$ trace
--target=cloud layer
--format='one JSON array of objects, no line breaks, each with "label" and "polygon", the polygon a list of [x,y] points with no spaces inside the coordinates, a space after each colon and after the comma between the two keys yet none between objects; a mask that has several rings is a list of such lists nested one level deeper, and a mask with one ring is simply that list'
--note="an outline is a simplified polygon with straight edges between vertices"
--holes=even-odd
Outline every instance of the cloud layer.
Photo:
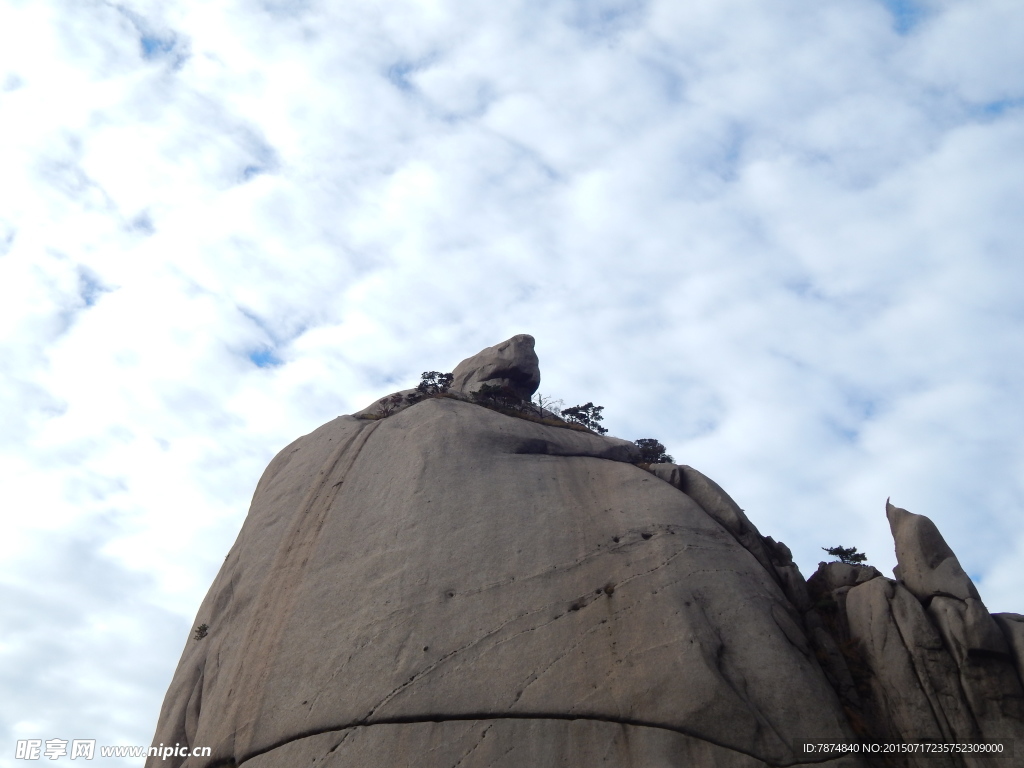
[{"label": "cloud layer", "polygon": [[15,738],[97,738],[103,743],[146,744],[196,608],[236,534],[259,475],[274,453],[297,436],[518,332],[537,336],[545,394],[603,404],[611,435],[662,439],[674,456],[719,480],[765,533],[788,543],[807,576],[830,545],[857,545],[884,571],[895,563],[884,513],[884,499],[934,518],[993,610],[1024,610],[1024,482],[1022,377],[1024,194],[1024,16],[1006,1],[763,3],[739,0],[692,6],[663,2],[350,3],[221,0],[107,3],[0,0],[0,419],[0,464],[5,490],[1,613],[9,631],[0,654],[0,766],[9,765]]}]

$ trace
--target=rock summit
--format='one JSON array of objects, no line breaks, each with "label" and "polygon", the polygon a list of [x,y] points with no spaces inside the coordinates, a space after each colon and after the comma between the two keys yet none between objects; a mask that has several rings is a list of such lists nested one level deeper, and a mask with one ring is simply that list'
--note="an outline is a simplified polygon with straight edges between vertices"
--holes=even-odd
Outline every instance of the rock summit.
[{"label": "rock summit", "polygon": [[[456,365],[450,392],[404,399],[402,408],[339,417],[282,449],[264,472],[241,530],[195,619],[207,635],[190,635],[159,715],[154,744],[211,747],[211,757],[150,758],[147,767],[501,768],[608,767],[748,768],[803,765],[962,768],[1024,764],[1024,695],[1021,680],[1024,616],[989,613],[931,520],[888,506],[900,567],[897,581],[865,566],[824,563],[805,581],[785,545],[763,535],[719,485],[688,465],[639,465],[634,443],[483,408],[472,395],[488,383],[529,399],[540,381],[533,337],[520,334]],[[805,742],[959,742],[1014,738],[1022,755],[998,762],[957,754],[926,757],[803,752]]]},{"label": "rock summit", "polygon": [[528,400],[537,391],[540,381],[539,361],[534,349],[535,341],[531,335],[521,334],[494,346],[490,347],[459,363],[453,371],[453,381],[451,390],[470,395],[486,385],[508,388],[523,400]]}]

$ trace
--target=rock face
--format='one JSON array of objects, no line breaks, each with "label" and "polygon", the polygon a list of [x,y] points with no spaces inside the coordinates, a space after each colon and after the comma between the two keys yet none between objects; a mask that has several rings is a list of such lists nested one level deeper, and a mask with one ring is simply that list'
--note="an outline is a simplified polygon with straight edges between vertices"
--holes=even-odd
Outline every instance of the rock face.
[{"label": "rock face", "polygon": [[[1014,614],[994,622],[974,593],[944,591],[925,606],[920,594],[867,568],[829,563],[805,583],[785,546],[762,536],[720,486],[687,465],[638,466],[635,444],[513,417],[470,402],[465,397],[487,382],[508,386],[527,398],[540,382],[532,337],[522,335],[484,351],[455,368],[454,396],[424,398],[383,418],[342,416],[289,445],[271,462],[259,483],[245,523],[195,620],[208,626],[207,637],[188,641],[161,711],[153,744],[211,746],[212,757],[151,759],[146,766],[351,766],[359,768],[669,766],[748,768],[814,763],[829,766],[918,765],[914,762],[801,756],[798,745],[810,740],[854,741],[859,737],[931,738],[1024,735],[1019,709],[1021,623]],[[928,550],[935,538],[910,536],[900,566],[916,588],[933,589],[923,568],[957,576]]]}]

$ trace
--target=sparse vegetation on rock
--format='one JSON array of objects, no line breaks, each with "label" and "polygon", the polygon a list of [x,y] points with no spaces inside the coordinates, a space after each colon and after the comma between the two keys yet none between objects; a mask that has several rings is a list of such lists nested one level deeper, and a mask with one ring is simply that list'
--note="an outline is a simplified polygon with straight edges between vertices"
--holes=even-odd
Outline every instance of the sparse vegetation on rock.
[{"label": "sparse vegetation on rock", "polygon": [[469,401],[486,408],[510,416],[540,424],[578,431],[595,431],[582,424],[565,420],[560,415],[556,404],[561,404],[563,401],[543,396],[536,401],[521,399],[513,388],[507,386],[486,384],[469,396]]},{"label": "sparse vegetation on rock", "polygon": [[538,416],[543,417],[549,415],[557,417],[561,417],[561,410],[564,406],[564,401],[548,395],[538,393],[531,399],[531,403],[534,407]]},{"label": "sparse vegetation on rock", "polygon": [[479,404],[490,406],[519,413],[523,411],[526,402],[508,386],[490,385],[485,384],[473,394],[473,399]]},{"label": "sparse vegetation on rock", "polygon": [[377,417],[385,418],[391,415],[403,402],[405,398],[400,394],[396,393],[382,399],[377,404],[378,410]]},{"label": "sparse vegetation on rock", "polygon": [[442,373],[435,371],[430,371],[421,373],[421,381],[417,386],[417,390],[425,395],[435,395],[447,393],[451,386],[453,381],[453,375],[451,372],[447,373]]},{"label": "sparse vegetation on rock", "polygon": [[[569,408],[564,408],[564,401],[548,395],[532,395],[540,379],[532,337],[521,334],[464,361],[452,372],[424,371],[415,390],[396,393],[378,400],[372,413],[369,408],[357,415],[361,419],[374,420],[386,418],[409,406],[430,398],[452,398],[473,403],[504,414],[546,425],[604,435],[608,430],[601,426],[603,407],[589,402]],[[652,439],[650,463],[671,461],[660,444]]]},{"label": "sparse vegetation on rock", "polygon": [[195,630],[194,636],[194,640],[198,641],[206,637],[209,629],[208,624],[202,622]]},{"label": "sparse vegetation on rock", "polygon": [[859,564],[864,563],[867,559],[866,554],[858,552],[856,547],[847,547],[837,546],[829,548],[822,548],[827,553],[845,564]]},{"label": "sparse vegetation on rock", "polygon": [[582,426],[599,434],[605,434],[608,430],[600,426],[599,422],[603,420],[602,412],[604,406],[595,406],[591,401],[585,404],[562,409],[561,414],[565,420]]},{"label": "sparse vegetation on rock", "polygon": [[641,438],[633,442],[640,448],[640,457],[637,463],[647,464],[670,463],[674,463],[674,459],[671,455],[667,454],[665,446],[657,440],[653,438]]}]

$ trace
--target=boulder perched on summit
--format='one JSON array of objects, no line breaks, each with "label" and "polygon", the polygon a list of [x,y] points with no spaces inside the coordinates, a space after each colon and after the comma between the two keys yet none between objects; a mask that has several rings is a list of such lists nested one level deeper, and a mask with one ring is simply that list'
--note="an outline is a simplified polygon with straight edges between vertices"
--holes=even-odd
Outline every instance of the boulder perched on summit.
[{"label": "boulder perched on summit", "polygon": [[[956,665],[923,607],[905,589],[867,569],[827,584],[849,592],[853,621],[813,603],[785,544],[761,537],[742,509],[715,483],[687,465],[641,466],[634,443],[488,409],[464,396],[489,383],[532,395],[540,378],[532,337],[522,335],[477,354],[455,368],[457,391],[403,399],[403,406],[372,417],[341,416],[287,446],[271,461],[256,489],[247,518],[195,619],[208,633],[188,640],[160,713],[154,743],[209,746],[213,756],[150,758],[147,767],[189,768],[311,766],[318,768],[592,768],[764,768],[815,764],[832,768],[917,767],[915,761],[877,762],[858,756],[804,755],[806,741],[846,743],[878,735],[875,696],[889,696],[892,683],[910,680],[918,656],[886,646],[900,641],[889,604],[906,596],[932,655],[929,674],[946,679],[912,693],[910,710],[889,718],[912,734],[961,733],[921,719],[930,694],[960,688]],[[952,713],[969,721],[975,701],[987,717],[1013,693],[988,687],[973,698],[958,694]],[[904,665],[882,685],[862,680],[867,663],[880,680],[888,663]],[[1012,733],[1012,705],[997,727],[980,733]],[[871,653],[857,657],[847,646],[854,631]]]},{"label": "boulder perched on summit", "polygon": [[451,391],[468,395],[477,391],[484,386],[506,387],[523,400],[529,400],[539,387],[540,381],[539,361],[535,351],[535,338],[527,334],[519,334],[494,346],[490,347],[463,361],[454,369]]}]

